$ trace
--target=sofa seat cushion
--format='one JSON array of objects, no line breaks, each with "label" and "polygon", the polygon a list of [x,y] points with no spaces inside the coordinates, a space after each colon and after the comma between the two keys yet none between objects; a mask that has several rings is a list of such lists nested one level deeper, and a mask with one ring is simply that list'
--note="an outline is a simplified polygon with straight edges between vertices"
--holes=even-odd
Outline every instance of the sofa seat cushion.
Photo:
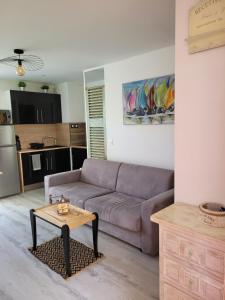
[{"label": "sofa seat cushion", "polygon": [[141,205],[144,199],[134,197],[126,195],[121,193],[114,192],[109,194],[90,199],[85,202],[85,209],[86,209],[92,212],[96,212],[99,214],[99,218],[104,221],[128,230],[135,232],[139,232],[141,229]]},{"label": "sofa seat cushion", "polygon": [[84,208],[84,203],[87,199],[102,195],[109,193],[111,193],[111,190],[92,185],[88,184],[79,181],[77,182],[71,183],[54,186],[49,188],[49,193],[53,196],[58,196],[62,195],[70,199],[71,203],[72,204],[77,206],[81,208]]}]

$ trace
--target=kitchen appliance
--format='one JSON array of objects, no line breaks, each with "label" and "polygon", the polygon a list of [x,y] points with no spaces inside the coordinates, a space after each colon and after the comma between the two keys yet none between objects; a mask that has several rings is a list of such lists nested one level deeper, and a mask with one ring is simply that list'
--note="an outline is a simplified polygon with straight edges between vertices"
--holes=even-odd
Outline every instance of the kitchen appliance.
[{"label": "kitchen appliance", "polygon": [[71,123],[70,126],[70,142],[71,146],[86,146],[86,130],[85,123]]},{"label": "kitchen appliance", "polygon": [[31,149],[40,149],[44,148],[44,143],[39,143],[35,142],[37,143],[31,143],[29,144]]},{"label": "kitchen appliance", "polygon": [[20,192],[20,187],[18,167],[17,157],[16,142],[15,138],[14,125],[0,125],[0,198],[11,195],[16,194]]},{"label": "kitchen appliance", "polygon": [[11,111],[9,110],[0,110],[0,125],[4,125],[11,124],[12,122]]}]

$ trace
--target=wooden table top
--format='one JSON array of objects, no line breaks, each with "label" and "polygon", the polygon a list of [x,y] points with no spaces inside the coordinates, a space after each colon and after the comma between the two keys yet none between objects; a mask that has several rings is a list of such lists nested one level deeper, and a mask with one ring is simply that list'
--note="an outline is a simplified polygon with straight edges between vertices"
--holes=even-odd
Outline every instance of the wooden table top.
[{"label": "wooden table top", "polygon": [[35,210],[34,215],[61,228],[62,228],[63,225],[68,225],[70,229],[74,229],[80,226],[88,223],[96,219],[95,215],[88,211],[75,206],[69,204],[70,212],[66,215],[59,215],[57,212],[57,204],[52,204],[54,205],[49,205],[36,209]]}]

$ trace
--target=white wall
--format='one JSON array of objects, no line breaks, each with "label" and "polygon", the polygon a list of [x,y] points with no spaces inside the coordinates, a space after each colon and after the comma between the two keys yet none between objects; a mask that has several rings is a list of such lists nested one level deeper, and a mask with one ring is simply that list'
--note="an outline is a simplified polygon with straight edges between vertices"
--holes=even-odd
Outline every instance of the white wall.
[{"label": "white wall", "polygon": [[[3,92],[7,90],[19,90],[18,85],[19,81],[23,81],[26,83],[26,87],[25,90],[28,91],[38,92],[42,92],[41,87],[43,84],[47,84],[45,83],[37,82],[27,81],[20,79],[16,80],[0,80],[0,92]],[[49,92],[55,92],[55,85],[53,84],[48,84],[49,86]]]},{"label": "white wall", "polygon": [[69,102],[68,91],[68,87],[66,82],[65,82],[57,85],[57,93],[61,94],[61,98],[62,116],[62,122],[70,122],[69,119],[70,114],[69,111]]},{"label": "white wall", "polygon": [[[187,32],[189,20],[189,11],[192,6],[196,4],[196,0],[180,0],[176,2],[176,97],[177,101],[176,112],[176,119],[175,154],[176,152],[175,165],[175,201],[197,205],[203,202],[216,202],[225,204],[225,119],[224,115],[225,107],[225,87],[224,83],[225,61],[225,47],[220,47],[190,55],[188,52],[188,45],[184,40],[187,36]],[[208,13],[206,8],[204,15]]]},{"label": "white wall", "polygon": [[70,121],[83,122],[85,121],[84,106],[84,93],[83,82],[68,82],[68,94],[70,106]]},{"label": "white wall", "polygon": [[67,82],[61,83],[57,85],[57,92],[61,94],[62,114],[62,121],[65,122],[84,122],[85,120],[84,105],[83,84],[82,82],[78,82],[72,81],[74,82]]},{"label": "white wall", "polygon": [[[1,101],[3,101],[5,96],[5,92],[11,90],[19,90],[18,86],[18,82],[24,80],[20,79],[22,80],[0,80],[0,104],[1,106]],[[44,84],[40,82],[23,81],[27,84],[25,85],[27,85],[25,90],[28,91],[38,92],[42,92],[41,87]],[[49,86],[49,92],[54,92],[55,90],[55,85],[51,84]]]},{"label": "white wall", "polygon": [[175,67],[175,48],[172,46],[131,58],[118,62],[106,65],[105,68],[105,99],[106,121],[107,151],[107,159],[135,163],[145,165],[174,169],[174,125],[123,125],[122,90],[122,83],[166,75],[174,73]]}]

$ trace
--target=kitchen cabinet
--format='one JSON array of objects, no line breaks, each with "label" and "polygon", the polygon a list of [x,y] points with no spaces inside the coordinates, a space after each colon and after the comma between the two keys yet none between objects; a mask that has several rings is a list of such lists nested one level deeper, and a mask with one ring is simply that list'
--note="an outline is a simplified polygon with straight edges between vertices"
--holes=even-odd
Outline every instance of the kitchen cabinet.
[{"label": "kitchen cabinet", "polygon": [[51,94],[32,92],[28,92],[10,90],[11,101],[13,121],[14,124],[43,124],[60,123],[62,122],[61,109],[61,99],[59,94]]},{"label": "kitchen cabinet", "polygon": [[45,165],[44,176],[47,175],[53,174],[56,173],[55,170],[55,150],[48,150],[50,151],[46,151],[44,152],[45,158]]},{"label": "kitchen cabinet", "polygon": [[71,169],[70,162],[70,149],[68,148],[64,149],[58,149],[54,151],[55,170],[55,173],[58,173],[68,171]]},{"label": "kitchen cabinet", "polygon": [[87,150],[84,148],[80,148],[77,146],[76,148],[72,148],[72,156],[73,170],[80,169],[82,167],[83,163],[83,162],[87,157]]},{"label": "kitchen cabinet", "polygon": [[71,170],[70,169],[70,152],[69,148],[65,148],[67,149],[61,149],[51,150],[45,151],[46,171],[46,175],[63,172]]},{"label": "kitchen cabinet", "polygon": [[[41,152],[29,153],[23,153],[22,156],[23,177],[24,186],[25,185],[33,184],[38,182],[42,182],[45,175],[46,169],[46,164],[45,153],[40,151]],[[40,166],[35,168],[34,166],[33,168],[33,160],[34,158],[39,156],[40,158]]]},{"label": "kitchen cabinet", "polygon": [[71,170],[70,169],[70,152],[69,148],[65,148],[61,149],[60,148],[55,150],[50,150],[38,151],[26,153],[21,153],[22,167],[23,184],[28,185],[44,181],[44,176],[52,174]]}]

